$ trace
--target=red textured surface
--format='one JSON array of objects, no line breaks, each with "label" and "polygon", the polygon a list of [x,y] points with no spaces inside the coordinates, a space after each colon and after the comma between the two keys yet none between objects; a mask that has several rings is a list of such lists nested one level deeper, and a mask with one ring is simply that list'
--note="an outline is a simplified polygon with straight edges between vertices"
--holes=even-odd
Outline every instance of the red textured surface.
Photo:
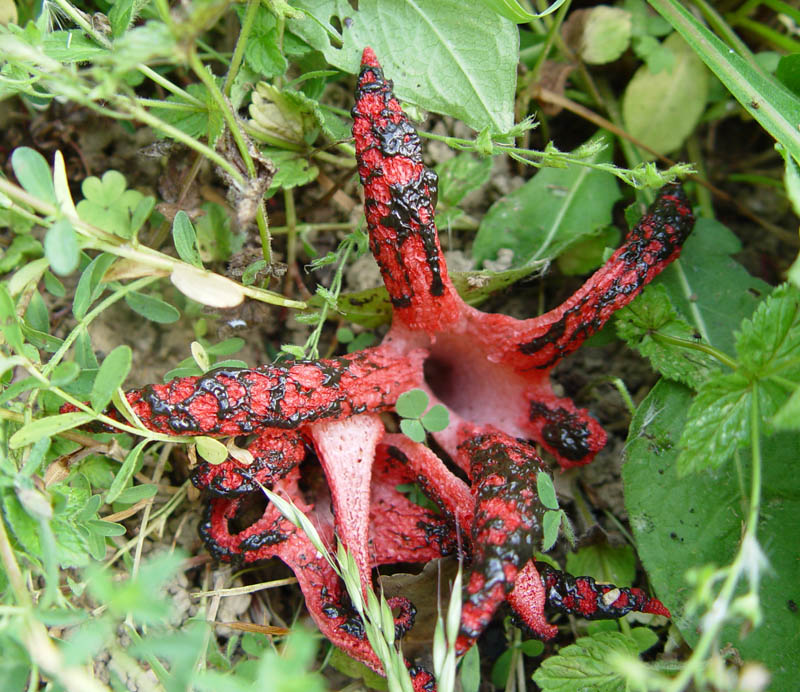
[{"label": "red textured surface", "polygon": [[[203,463],[192,473],[195,484],[213,493],[200,532],[213,555],[221,560],[249,564],[278,556],[295,572],[312,618],[332,642],[377,671],[381,669],[337,575],[309,540],[264,500],[259,483],[293,501],[314,523],[324,544],[333,552],[336,537],[353,553],[366,590],[375,565],[426,561],[459,551],[472,570],[466,577],[458,651],[464,651],[478,638],[502,602],[507,600],[522,622],[541,638],[552,638],[558,630],[545,617],[546,608],[587,617],[618,617],[632,610],[668,616],[667,608],[638,589],[619,588],[563,573],[531,559],[540,540],[543,509],[536,494],[536,474],[544,469],[531,441],[548,451],[563,468],[588,463],[605,443],[605,433],[588,412],[552,392],[549,375],[554,365],[604,325],[614,311],[630,302],[652,278],[677,256],[694,220],[680,185],[668,185],[612,257],[565,304],[528,321],[476,311],[461,300],[450,281],[434,222],[436,178],[423,164],[419,138],[394,97],[373,50],[366,48],[357,87],[353,129],[372,249],[394,305],[394,324],[381,345],[339,358],[274,365],[251,370],[220,370],[128,392],[127,399],[148,429],[180,435],[255,436],[249,447],[255,461],[248,465],[230,458],[218,467]],[[386,431],[378,414],[392,410],[399,394],[419,387],[448,409],[451,424],[432,438],[470,479],[464,483],[431,448]],[[395,625],[399,637],[413,625],[413,604],[398,598]],[[396,487],[414,483],[438,509],[420,507]],[[432,677],[425,670],[411,667],[415,690],[433,690]]]}]

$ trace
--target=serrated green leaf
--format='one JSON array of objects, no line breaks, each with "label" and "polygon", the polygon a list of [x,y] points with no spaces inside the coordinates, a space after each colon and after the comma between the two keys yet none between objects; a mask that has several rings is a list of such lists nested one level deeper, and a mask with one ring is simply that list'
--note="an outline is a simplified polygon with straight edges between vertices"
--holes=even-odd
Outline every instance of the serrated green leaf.
[{"label": "serrated green leaf", "polygon": [[80,255],[80,251],[77,234],[71,223],[66,219],[59,219],[47,231],[43,244],[45,255],[53,272],[62,276],[70,274],[78,268]]},{"label": "serrated green leaf", "polygon": [[449,413],[446,407],[441,404],[436,404],[426,413],[421,417],[421,422],[426,430],[430,432],[438,432],[444,430],[449,424]]},{"label": "serrated green leaf", "polygon": [[319,174],[319,169],[305,156],[296,152],[271,148],[266,148],[263,153],[277,166],[277,171],[271,182],[269,191],[273,192],[279,189],[289,189],[309,183],[316,179]]},{"label": "serrated green leaf", "polygon": [[689,410],[689,419],[680,440],[681,451],[677,461],[679,473],[683,474],[720,466],[728,460],[737,448],[747,443],[749,439],[749,421],[752,396],[750,382],[741,374],[715,375],[700,386]]},{"label": "serrated green leaf", "polygon": [[44,157],[37,151],[28,147],[19,147],[11,154],[11,162],[14,173],[21,186],[34,197],[43,201],[56,205],[57,200],[50,167]]},{"label": "serrated green leaf", "polygon": [[149,440],[142,440],[127,454],[125,459],[119,469],[116,473],[113,481],[106,494],[105,502],[109,504],[113,503],[120,495],[126,487],[135,472],[143,450]]},{"label": "serrated green leaf", "polygon": [[134,291],[125,295],[125,301],[131,309],[150,320],[158,323],[167,324],[177,321],[180,317],[180,312],[173,306],[153,296]]},{"label": "serrated green leaf", "polygon": [[656,151],[666,154],[678,148],[694,129],[705,108],[708,92],[708,72],[702,62],[678,34],[672,34],[663,44],[675,55],[675,62],[671,67],[654,74],[647,65],[642,66],[634,75],[626,89],[622,101],[622,115],[626,130],[634,137]]},{"label": "serrated green leaf", "polygon": [[585,546],[567,556],[567,571],[573,574],[590,576],[598,581],[610,583],[624,587],[631,586],[635,577],[636,565],[636,559],[633,549],[627,545],[613,546],[605,542],[597,544]]},{"label": "serrated green leaf", "polygon": [[558,538],[559,526],[560,528],[562,511],[547,510],[544,514],[542,522],[543,533],[542,544],[542,551],[545,552],[554,546]]},{"label": "serrated green leaf", "polygon": [[785,284],[775,289],[772,294],[758,306],[750,319],[743,321],[736,337],[736,348],[739,361],[745,371],[753,377],[767,378],[775,374],[800,384],[800,290],[793,286]]},{"label": "serrated green leaf", "polygon": [[[571,166],[565,169],[543,168],[525,185],[494,203],[482,220],[473,245],[473,256],[479,266],[484,260],[494,258],[500,248],[508,248],[514,251],[513,267],[518,268],[536,261],[553,258],[577,240],[611,224],[613,205],[620,196],[616,180],[610,173],[579,166]],[[600,133],[584,144],[600,141],[608,145],[587,160],[595,163],[608,163],[612,158],[611,136],[606,133]]]},{"label": "serrated green leaf", "polygon": [[400,422],[400,428],[403,433],[412,440],[419,443],[424,442],[426,435],[425,431],[420,421],[415,419],[402,419]]},{"label": "serrated green leaf", "polygon": [[398,397],[395,405],[395,409],[399,416],[406,418],[416,418],[422,415],[429,403],[429,398],[426,392],[420,389],[414,389],[402,393]]},{"label": "serrated green leaf", "polygon": [[559,508],[555,488],[551,477],[545,472],[541,471],[537,473],[537,491],[539,500],[546,509],[556,510]]},{"label": "serrated green leaf", "polygon": [[575,644],[562,648],[557,655],[547,658],[536,671],[533,676],[534,681],[541,687],[543,692],[573,692],[577,690],[592,690],[592,692],[620,692],[625,689],[625,677],[610,663],[613,657],[619,654],[638,657],[638,648],[636,642],[631,638],[618,632],[602,632],[590,637],[582,637],[576,640]]},{"label": "serrated green leaf", "polygon": [[286,58],[281,50],[274,16],[264,6],[257,11],[257,16],[245,47],[245,59],[252,70],[263,78],[271,78],[284,74],[288,66]]},{"label": "serrated green leaf", "polygon": [[116,390],[122,385],[130,370],[132,362],[132,349],[126,345],[119,345],[111,351],[101,364],[94,383],[90,397],[92,407],[96,410],[101,411],[107,406]]},{"label": "serrated green leaf", "polygon": [[696,390],[712,373],[720,371],[717,362],[708,354],[695,350],[665,343],[658,339],[658,334],[699,342],[696,330],[680,317],[672,304],[665,288],[660,285],[649,285],[635,302],[615,313],[617,334],[650,361],[652,366],[665,377],[682,382]]},{"label": "serrated green leaf", "polygon": [[[459,0],[424,0],[420,2],[396,4],[385,0],[361,0],[356,11],[345,1],[332,4],[327,0],[303,0],[292,5],[309,13],[310,17],[288,21],[287,26],[314,48],[321,51],[331,64],[351,74],[358,73],[363,46],[371,45],[380,61],[387,77],[393,79],[398,97],[426,109],[455,117],[478,131],[487,126],[495,133],[507,132],[514,124],[513,110],[519,38],[515,25],[485,6],[472,4],[467,13]],[[338,33],[331,23],[332,14],[346,29],[342,35],[342,48],[332,45],[327,28],[333,33]]]},{"label": "serrated green leaf", "polygon": [[212,464],[222,464],[228,457],[228,451],[225,445],[216,439],[205,436],[198,436],[195,440],[198,454],[205,460]]},{"label": "serrated green leaf", "polygon": [[78,411],[60,414],[35,420],[19,429],[10,439],[9,445],[13,450],[35,442],[44,437],[52,436],[64,431],[83,425],[94,418],[92,414]]}]

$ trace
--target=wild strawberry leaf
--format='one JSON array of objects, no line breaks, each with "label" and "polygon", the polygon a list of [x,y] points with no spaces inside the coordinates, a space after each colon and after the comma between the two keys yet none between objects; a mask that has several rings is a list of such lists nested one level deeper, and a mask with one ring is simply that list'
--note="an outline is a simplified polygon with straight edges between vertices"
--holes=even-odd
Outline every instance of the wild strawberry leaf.
[{"label": "wild strawberry leaf", "polygon": [[[638,551],[656,594],[672,612],[685,615],[673,621],[692,647],[699,639],[700,614],[685,610],[686,603],[694,594],[685,579],[687,571],[704,564],[729,565],[739,545],[747,501],[742,496],[741,470],[730,463],[711,473],[698,473],[687,479],[678,475],[679,438],[690,414],[691,391],[682,385],[663,379],[641,404],[631,424],[623,470],[625,500]],[[800,543],[800,476],[794,471],[800,448],[800,433],[780,433],[762,439],[763,475],[759,537],[769,537],[762,545],[771,568],[760,584],[759,594],[765,618],[760,627],[745,631],[736,624],[724,628],[719,640],[731,643],[745,660],[759,660],[771,671],[773,689],[791,689],[794,684],[795,662],[800,656],[800,639],[797,635],[797,615],[787,603],[797,591],[797,547]],[[748,454],[740,455],[744,472],[749,477]]]},{"label": "wild strawberry leaf", "polygon": [[739,373],[716,375],[703,384],[691,404],[687,423],[680,440],[681,453],[677,460],[679,473],[683,474],[721,465],[728,460],[736,449],[746,443],[749,437],[749,422],[752,392],[750,382]]},{"label": "wild strawberry leaf", "polygon": [[676,337],[686,340],[696,341],[697,332],[675,310],[664,287],[659,285],[651,285],[631,304],[616,313],[616,327],[618,335],[641,354],[650,360],[652,366],[665,377],[681,382],[695,389],[713,373],[720,371],[717,363],[709,354],[658,341],[658,334]]},{"label": "wild strawberry leaf", "polygon": [[577,689],[590,689],[594,692],[617,692],[625,687],[625,679],[619,669],[612,664],[611,659],[617,655],[626,655],[639,658],[637,642],[628,636],[618,632],[601,632],[589,637],[581,637],[573,644],[561,649],[557,655],[547,658],[532,676],[543,692],[572,692]]},{"label": "wild strawberry leaf", "polygon": [[744,321],[737,335],[736,348],[739,361],[747,372],[753,376],[764,378],[775,376],[787,378],[795,383],[800,383],[800,290],[792,285],[785,284],[780,286],[764,301],[758,306],[751,319]]}]

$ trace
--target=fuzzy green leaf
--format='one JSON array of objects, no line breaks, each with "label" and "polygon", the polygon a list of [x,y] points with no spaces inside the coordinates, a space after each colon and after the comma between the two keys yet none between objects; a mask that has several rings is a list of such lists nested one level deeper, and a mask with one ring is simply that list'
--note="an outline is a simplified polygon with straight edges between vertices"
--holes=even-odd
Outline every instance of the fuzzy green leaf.
[{"label": "fuzzy green leaf", "polygon": [[539,500],[546,509],[556,510],[559,508],[555,488],[551,477],[545,472],[541,471],[537,473],[537,491]]},{"label": "fuzzy green leaf", "polygon": [[60,414],[35,420],[19,429],[10,439],[9,445],[13,450],[35,442],[44,437],[49,437],[84,424],[95,418],[92,414],[79,411]]},{"label": "fuzzy green leaf", "polygon": [[113,349],[101,364],[93,385],[90,400],[93,408],[98,411],[102,411],[108,404],[115,391],[122,385],[130,370],[132,362],[132,352],[130,347],[126,345],[120,345]]},{"label": "fuzzy green leaf", "polygon": [[610,663],[613,657],[620,654],[638,658],[638,647],[636,642],[631,638],[618,632],[602,632],[590,637],[581,637],[573,644],[561,649],[558,654],[545,660],[533,675],[533,679],[541,688],[543,692],[573,692],[577,690],[592,690],[592,692],[618,692],[625,689],[625,677]]},{"label": "fuzzy green leaf", "polygon": [[179,256],[183,261],[200,268],[203,267],[197,243],[197,236],[194,228],[186,212],[181,210],[175,216],[172,227],[172,233],[174,245]]},{"label": "fuzzy green leaf", "polygon": [[104,501],[109,504],[113,503],[121,494],[126,488],[130,480],[137,469],[144,447],[149,440],[141,440],[134,448],[130,450],[116,474],[112,483],[108,490]]},{"label": "fuzzy green leaf", "polygon": [[130,308],[139,314],[154,322],[165,324],[173,323],[179,319],[180,313],[175,307],[153,296],[134,291],[125,295],[125,301]]},{"label": "fuzzy green leaf", "polygon": [[545,552],[554,546],[558,537],[559,528],[561,524],[562,516],[562,510],[555,511],[553,510],[547,510],[544,514],[542,522],[543,531],[542,546],[542,551]]},{"label": "fuzzy green leaf", "polygon": [[60,219],[49,228],[44,239],[44,251],[53,272],[62,276],[71,274],[78,268],[80,252],[77,234],[71,223],[66,219]]}]

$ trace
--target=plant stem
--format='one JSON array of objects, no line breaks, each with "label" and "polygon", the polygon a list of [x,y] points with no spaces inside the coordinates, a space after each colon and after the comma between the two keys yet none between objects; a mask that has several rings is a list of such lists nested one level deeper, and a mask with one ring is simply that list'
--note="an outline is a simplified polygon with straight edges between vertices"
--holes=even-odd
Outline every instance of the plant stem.
[{"label": "plant stem", "polygon": [[240,31],[233,54],[231,57],[229,67],[223,87],[223,92],[226,97],[230,96],[231,90],[236,77],[241,66],[247,41],[252,30],[258,10],[261,5],[261,0],[248,0],[245,14],[242,20]]},{"label": "plant stem", "polygon": [[720,362],[733,370],[737,370],[739,366],[738,362],[719,350],[707,344],[665,334],[655,331],[650,333],[655,340],[662,343],[703,352],[711,356]]}]

